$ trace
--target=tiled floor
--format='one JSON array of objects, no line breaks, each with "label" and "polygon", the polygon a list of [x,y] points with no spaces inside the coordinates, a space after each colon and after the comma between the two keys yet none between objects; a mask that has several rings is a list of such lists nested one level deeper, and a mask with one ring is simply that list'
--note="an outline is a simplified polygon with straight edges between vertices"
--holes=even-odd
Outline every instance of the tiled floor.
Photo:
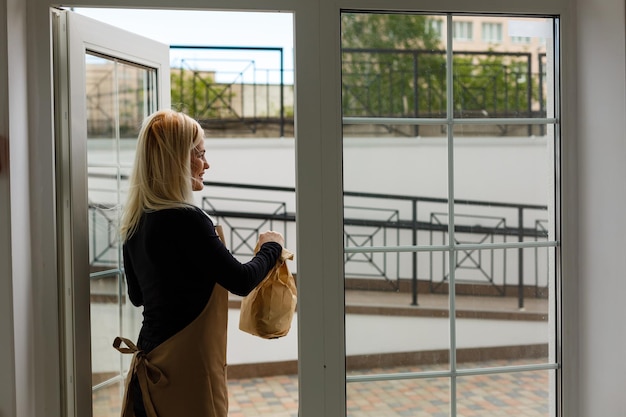
[{"label": "tiled floor", "polygon": [[[351,382],[347,384],[347,417],[448,417],[452,415],[463,417],[546,417],[550,415],[549,407],[550,375],[553,371],[544,370],[468,376],[461,376],[456,379],[455,403],[451,404],[451,378],[421,379],[407,379],[378,382]],[[296,375],[229,380],[230,408],[229,417],[298,417],[298,381]],[[474,311],[485,313],[493,312],[512,314],[507,320],[547,320],[548,304],[546,299],[526,299],[525,309],[519,309],[515,297],[459,297],[457,301],[458,311],[470,313]],[[346,306],[389,307],[401,307],[407,310],[399,313],[408,314],[412,311],[425,310],[427,315],[447,309],[448,296],[427,294],[421,296],[419,306],[410,306],[410,295],[391,292],[377,292],[375,299],[370,291],[347,291],[346,296]],[[121,397],[120,384],[115,384],[94,392],[93,401],[94,417],[110,417],[119,416]],[[498,361],[460,364],[461,369],[480,368],[535,363],[531,359],[512,362]],[[423,367],[371,369],[366,373],[397,373],[433,370]],[[451,406],[457,407],[455,413],[451,413]]]},{"label": "tiled floor", "polygon": [[[457,377],[456,389],[456,415],[466,417],[506,417],[510,416],[545,417],[549,416],[549,376],[551,371],[529,371]],[[451,386],[449,377],[432,379],[408,379],[379,382],[352,382],[347,384],[347,413],[349,417],[450,417]],[[234,380],[229,382],[230,402],[229,417],[297,417],[298,395],[297,377],[293,375]],[[119,415],[120,394],[119,387],[115,386],[94,393],[94,417],[111,417]],[[368,373],[390,373],[428,370],[424,368],[395,368],[391,369],[372,369]],[[476,367],[506,366],[514,363],[502,361],[484,363],[463,364],[463,368]],[[514,364],[526,364],[530,361],[519,361]]]}]

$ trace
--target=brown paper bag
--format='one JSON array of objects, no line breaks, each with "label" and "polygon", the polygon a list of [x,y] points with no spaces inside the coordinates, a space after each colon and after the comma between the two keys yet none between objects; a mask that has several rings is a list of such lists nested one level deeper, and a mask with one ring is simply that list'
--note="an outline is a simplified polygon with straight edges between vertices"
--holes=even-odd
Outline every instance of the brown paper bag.
[{"label": "brown paper bag", "polygon": [[267,339],[279,338],[286,335],[290,329],[297,302],[297,292],[294,278],[287,266],[286,261],[293,259],[294,255],[288,249],[283,249],[281,256],[265,278],[253,291],[243,298],[241,304],[239,329],[248,333]]}]

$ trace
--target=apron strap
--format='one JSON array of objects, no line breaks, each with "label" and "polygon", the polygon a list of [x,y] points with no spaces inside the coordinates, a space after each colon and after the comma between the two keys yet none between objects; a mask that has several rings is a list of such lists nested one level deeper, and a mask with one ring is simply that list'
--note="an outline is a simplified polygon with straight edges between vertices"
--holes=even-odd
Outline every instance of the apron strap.
[{"label": "apron strap", "polygon": [[[121,337],[116,337],[113,343],[113,347],[119,351],[120,353],[127,354],[133,353],[133,354],[139,351],[138,347],[131,341],[129,339]],[[120,347],[123,342],[127,347]]]},{"label": "apron strap", "polygon": [[[123,354],[133,354],[133,358],[131,362],[126,382],[124,403],[130,406],[130,383],[134,374],[137,377],[143,398],[143,401],[148,417],[158,417],[151,398],[148,381],[157,386],[167,385],[168,380],[164,373],[156,366],[151,363],[146,356],[133,342],[126,338],[120,337],[116,337],[113,343],[113,347]],[[125,413],[127,407],[125,405],[122,413]],[[127,347],[122,346],[123,342]]]}]

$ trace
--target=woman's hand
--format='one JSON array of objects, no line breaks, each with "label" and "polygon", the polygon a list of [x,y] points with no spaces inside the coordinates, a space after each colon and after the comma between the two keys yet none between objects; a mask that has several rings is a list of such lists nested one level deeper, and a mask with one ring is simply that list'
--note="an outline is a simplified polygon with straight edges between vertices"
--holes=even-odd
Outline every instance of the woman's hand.
[{"label": "woman's hand", "polygon": [[278,232],[272,231],[267,231],[260,234],[259,237],[258,243],[258,247],[261,247],[264,243],[269,242],[276,242],[280,244],[282,246],[284,246],[284,238],[282,234]]}]

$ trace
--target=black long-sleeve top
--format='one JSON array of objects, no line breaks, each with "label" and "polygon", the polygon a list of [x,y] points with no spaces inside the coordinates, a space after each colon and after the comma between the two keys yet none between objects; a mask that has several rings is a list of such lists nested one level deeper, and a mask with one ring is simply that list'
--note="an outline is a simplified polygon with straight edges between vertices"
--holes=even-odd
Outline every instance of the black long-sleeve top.
[{"label": "black long-sleeve top", "polygon": [[144,306],[142,326],[138,340],[138,347],[148,352],[188,325],[201,313],[208,301],[215,284],[219,284],[234,294],[245,296],[260,283],[279,258],[282,248],[280,244],[273,242],[264,243],[256,255],[249,262],[240,263],[220,241],[210,218],[198,207],[189,208],[167,209],[144,213],[136,231],[123,246],[123,257],[129,297],[134,306]]}]

